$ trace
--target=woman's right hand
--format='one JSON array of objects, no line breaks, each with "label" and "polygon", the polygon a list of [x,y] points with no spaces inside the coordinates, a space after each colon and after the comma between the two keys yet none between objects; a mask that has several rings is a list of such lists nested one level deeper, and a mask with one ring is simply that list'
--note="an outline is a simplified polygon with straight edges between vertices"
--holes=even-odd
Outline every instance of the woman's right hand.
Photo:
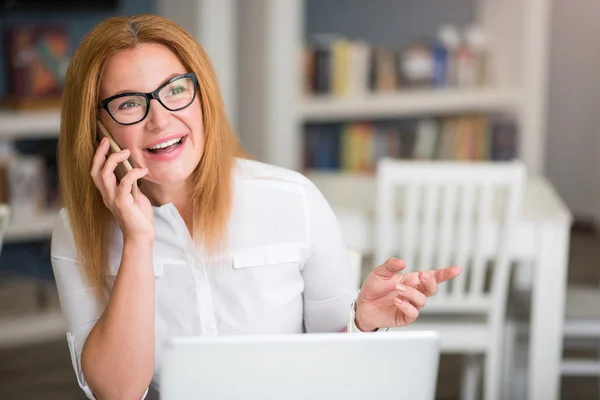
[{"label": "woman's right hand", "polygon": [[92,165],[91,172],[92,179],[101,193],[105,205],[113,214],[123,233],[124,240],[133,240],[138,239],[153,240],[155,232],[152,207],[148,198],[139,191],[138,198],[135,202],[132,193],[133,183],[147,174],[147,169],[134,168],[125,175],[118,184],[115,170],[118,164],[129,158],[130,152],[126,149],[106,157],[109,150],[109,141],[104,137],[96,150]]}]

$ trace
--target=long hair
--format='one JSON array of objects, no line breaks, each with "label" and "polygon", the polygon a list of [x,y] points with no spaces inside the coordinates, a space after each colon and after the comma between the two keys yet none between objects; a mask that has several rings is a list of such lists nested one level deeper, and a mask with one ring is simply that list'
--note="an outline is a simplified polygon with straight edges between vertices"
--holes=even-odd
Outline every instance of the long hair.
[{"label": "long hair", "polygon": [[58,162],[61,191],[70,220],[80,261],[99,295],[105,295],[107,287],[108,251],[111,241],[109,236],[112,217],[90,175],[96,140],[96,120],[98,116],[99,86],[106,60],[112,55],[122,50],[134,48],[145,43],[162,44],[172,51],[187,69],[196,73],[203,118],[205,142],[203,155],[191,178],[192,205],[194,212],[194,240],[210,252],[216,252],[225,247],[227,235],[226,231],[232,203],[232,176],[235,156],[245,156],[228,122],[215,73],[208,57],[199,43],[182,28],[171,20],[156,15],[139,15],[132,17],[116,17],[105,20],[88,33],[76,51],[67,70],[62,104]]}]

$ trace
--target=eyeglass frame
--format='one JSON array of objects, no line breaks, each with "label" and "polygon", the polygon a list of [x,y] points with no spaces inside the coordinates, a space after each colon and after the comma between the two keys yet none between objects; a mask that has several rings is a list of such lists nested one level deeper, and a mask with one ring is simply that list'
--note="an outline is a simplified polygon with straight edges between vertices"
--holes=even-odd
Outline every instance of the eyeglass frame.
[{"label": "eyeglass frame", "polygon": [[[198,89],[198,80],[195,72],[190,72],[178,75],[170,79],[155,90],[147,93],[137,92],[130,92],[117,94],[102,100],[101,102],[102,107],[117,124],[127,126],[136,124],[144,120],[147,116],[149,112],[152,99],[156,99],[164,108],[170,111],[179,111],[188,107],[193,103],[197,95]],[[144,96],[147,101],[147,107],[144,116],[138,121],[130,123],[122,123],[117,120],[108,109],[108,105],[112,100],[127,96]],[[161,90],[169,84],[175,81],[184,78],[188,78],[192,79],[194,86],[194,93],[190,103],[185,106],[176,109],[172,109],[166,106],[161,100],[158,95]]]}]

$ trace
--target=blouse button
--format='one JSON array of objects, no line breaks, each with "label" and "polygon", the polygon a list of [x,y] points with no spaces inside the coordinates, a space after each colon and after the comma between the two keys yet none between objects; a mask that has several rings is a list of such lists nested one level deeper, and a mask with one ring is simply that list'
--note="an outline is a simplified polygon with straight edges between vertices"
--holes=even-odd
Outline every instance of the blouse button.
[{"label": "blouse button", "polygon": [[205,328],[208,330],[212,330],[213,328],[213,324],[211,320],[210,320],[205,323]]}]

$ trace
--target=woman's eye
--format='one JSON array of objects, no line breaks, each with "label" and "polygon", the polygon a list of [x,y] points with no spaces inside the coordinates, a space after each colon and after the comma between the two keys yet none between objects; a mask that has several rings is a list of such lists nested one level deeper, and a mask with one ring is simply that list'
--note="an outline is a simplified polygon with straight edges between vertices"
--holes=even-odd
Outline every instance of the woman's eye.
[{"label": "woman's eye", "polygon": [[185,87],[181,86],[175,86],[170,89],[168,93],[169,96],[172,96],[185,92]]},{"label": "woman's eye", "polygon": [[136,107],[142,105],[140,103],[135,101],[129,100],[130,101],[126,101],[120,104],[119,109],[126,109]]}]

